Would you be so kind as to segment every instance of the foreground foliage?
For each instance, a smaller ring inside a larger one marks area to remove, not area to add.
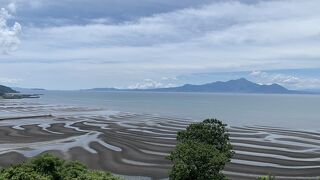
[[[43,155],[33,158],[26,162],[21,164],[12,166],[7,168],[0,171],[0,180],[119,180],[119,178],[114,176],[108,172],[88,170],[86,166],[81,163],[72,161],[69,162],[58,158],[49,154],[43,154]]]
[[[226,178],[221,171],[222,171],[226,163],[230,161],[234,153],[232,150],[232,146],[229,140],[229,135],[226,129],[226,124],[224,124],[220,121],[216,119],[207,119],[200,123],[191,124],[186,130],[178,132],[177,138],[178,144],[176,148],[168,157],[173,163],[173,167],[170,173],[170,179],[177,180],[221,180]]]

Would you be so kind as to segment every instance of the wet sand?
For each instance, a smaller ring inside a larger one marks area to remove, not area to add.
[[[174,149],[176,142],[176,133],[195,121],[188,119],[183,119],[168,117],[161,117],[153,115],[109,111],[101,109],[90,109],[77,107],[48,105],[16,101],[2,100],[0,104],[0,167],[6,167],[11,164],[19,163],[30,157],[47,152],[53,153],[65,159],[82,161],[93,169],[107,170],[119,175],[124,175],[128,179],[132,177],[151,179],[167,179],[171,163],[165,157]],[[255,179],[259,176],[271,173],[282,179],[316,179],[320,174],[320,132],[295,130],[272,127],[254,126],[252,127],[229,127],[230,138],[236,152],[235,156],[225,169],[224,173],[231,179]]]

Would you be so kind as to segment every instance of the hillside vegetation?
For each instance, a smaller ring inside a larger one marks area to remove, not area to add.
[[[18,92],[8,87],[1,85],[0,86],[0,96],[1,96],[6,93],[16,93]]]
[[[0,180],[120,180],[120,178],[113,176],[111,173],[102,171],[89,170],[86,166],[79,162],[73,161],[66,161],[52,155],[48,154],[44,154],[37,157],[31,159],[21,164],[12,166],[1,170],[0,173]]]

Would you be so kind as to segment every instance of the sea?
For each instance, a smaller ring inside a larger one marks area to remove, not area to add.
[[[23,99],[20,101],[32,102],[44,104],[65,105],[93,108],[101,108],[114,111],[152,114],[158,116],[175,117],[185,119],[200,121],[209,118],[216,118],[223,121],[230,126],[269,126],[293,129],[312,130],[320,131],[320,95],[256,94],[228,94],[206,93],[175,93],[153,92],[105,92],[83,91],[38,91],[34,93],[39,93],[44,94],[38,99]]]

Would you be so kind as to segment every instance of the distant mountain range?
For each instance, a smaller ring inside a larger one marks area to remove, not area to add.
[[[244,78],[239,78],[241,79],[232,80],[224,82],[220,81],[215,82],[201,85],[184,84],[183,86],[166,88],[144,89],[127,89],[105,88],[99,88],[89,89],[86,91],[139,91],[162,92],[201,92],[224,93],[248,93],[271,94],[312,94],[312,92],[302,91],[297,91],[289,90],[279,84],[263,85],[251,82]]]
[[[9,87],[8,87],[1,85],[0,86],[0,96],[1,96],[6,93],[16,93],[18,92],[14,90]]]

